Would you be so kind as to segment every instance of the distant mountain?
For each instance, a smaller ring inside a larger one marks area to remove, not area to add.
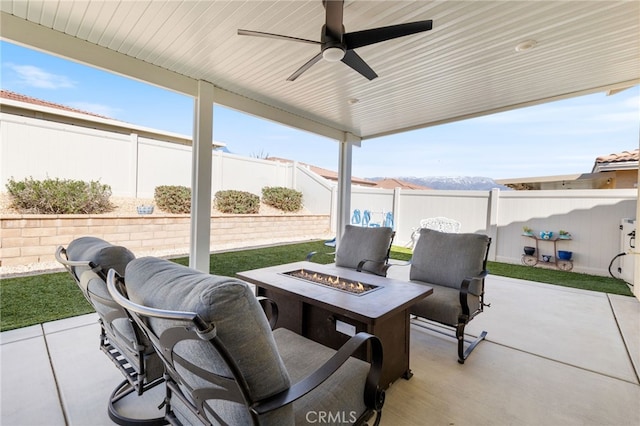
[[[414,184],[428,187],[433,189],[446,190],[490,190],[494,188],[498,188],[501,190],[510,190],[510,188],[496,183],[493,179],[485,177],[468,177],[460,176],[458,177],[396,177],[394,178]],[[377,181],[386,179],[382,177],[373,177],[368,180]]]

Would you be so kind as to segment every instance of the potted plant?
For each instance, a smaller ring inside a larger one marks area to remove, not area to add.
[[[524,246],[524,251],[525,255],[531,256],[535,254],[535,247],[529,246]]]
[[[567,231],[563,230],[559,230],[559,238],[562,239],[571,239],[571,234]]]
[[[533,231],[530,227],[526,226],[523,226],[523,235],[528,236],[533,236]]]

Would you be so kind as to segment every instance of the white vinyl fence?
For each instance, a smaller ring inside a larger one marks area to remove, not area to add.
[[[191,146],[143,136],[137,134],[103,130],[2,113],[0,123],[0,191],[4,191],[7,181],[11,178],[19,180],[30,177],[36,179],[57,178],[66,179],[97,180],[110,186],[115,197],[152,198],[157,185],[176,185],[191,186]],[[212,151],[213,161],[212,193],[225,189],[243,190],[259,195],[264,186],[293,186],[293,164],[280,163],[229,154],[219,151]]]
[[[518,264],[525,246],[533,242],[522,236],[522,227],[526,225],[537,231],[569,230],[574,238],[561,247],[574,253],[574,271],[607,275],[609,263],[621,250],[620,219],[636,217],[637,190],[476,191],[402,190],[376,189],[352,186],[351,210],[371,211],[371,223],[382,223],[388,212],[393,215],[397,245],[409,245],[412,232],[423,218],[443,216],[462,222],[461,232],[481,232],[493,237],[489,259]],[[3,113],[0,117],[0,191],[4,191],[7,180],[12,177],[19,180],[30,176],[36,179],[57,178],[96,180],[111,186],[114,196],[152,198],[155,187],[161,185],[191,185],[191,148],[188,142],[177,143],[146,136],[141,136],[133,132],[110,131]],[[312,214],[331,214],[331,228],[336,229],[336,186],[296,163],[281,163],[213,151],[212,193],[225,189],[245,190],[260,195],[264,186],[281,186],[294,188],[302,192],[305,206]]]
[[[610,262],[621,250],[621,219],[636,217],[637,193],[636,189],[612,190],[485,191],[394,190],[377,190],[353,187],[352,192],[352,210],[371,210],[372,222],[378,222],[383,213],[391,211],[394,215],[397,245],[410,245],[412,232],[423,218],[442,216],[462,222],[461,232],[485,233],[493,237],[489,259],[509,263],[520,263],[524,246],[536,245],[532,239],[522,236],[523,226],[528,226],[536,232],[565,230],[571,232],[572,240],[558,242],[558,250],[573,251],[574,271],[607,276]],[[554,256],[552,243],[540,241],[540,250]]]

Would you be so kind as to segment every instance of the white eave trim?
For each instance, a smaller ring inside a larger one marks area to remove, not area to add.
[[[603,172],[615,171],[630,170],[638,170],[639,165],[639,161],[624,161],[622,162],[618,162],[598,163],[594,166],[593,173]]]

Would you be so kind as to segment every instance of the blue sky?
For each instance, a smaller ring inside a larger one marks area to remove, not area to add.
[[[640,132],[640,90],[637,86],[612,96],[600,93],[385,137],[363,141],[362,148],[353,148],[353,175],[361,177],[388,176],[483,176],[497,179],[590,172],[597,156],[638,148]],[[193,100],[189,97],[5,42],[0,42],[0,84],[3,89],[100,114],[130,123],[187,135],[192,135]],[[214,112],[214,139],[225,143],[230,151],[236,154],[250,156],[268,155],[292,159],[335,170],[338,162],[338,146],[335,141],[217,106]]]

